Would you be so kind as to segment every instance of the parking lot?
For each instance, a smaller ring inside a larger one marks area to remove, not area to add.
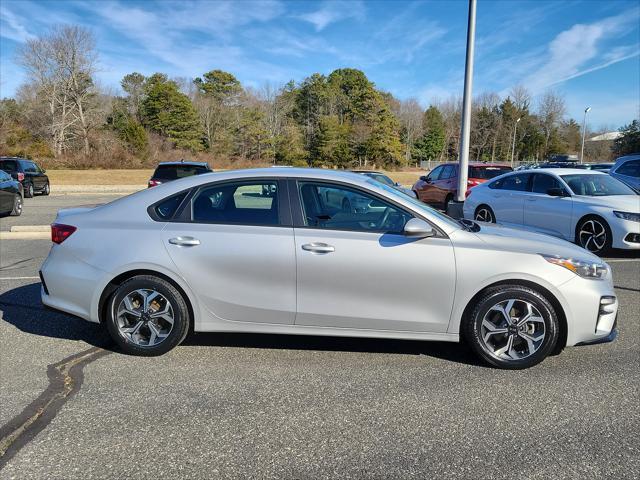
[[[99,326],[41,307],[37,271],[49,251],[49,239],[0,241],[0,450],[7,449],[0,461],[0,478],[150,478],[180,476],[186,478],[452,478],[639,478],[640,450],[637,439],[640,428],[640,258],[622,254],[610,259],[620,304],[618,338],[614,343],[570,348],[525,371],[502,371],[481,366],[464,345],[405,341],[228,334],[192,334],[182,346],[159,358],[130,357],[112,350],[106,334]],[[0,229],[6,231],[13,225],[50,224],[59,208],[100,203],[117,198],[113,195],[69,195],[26,199],[23,217],[0,219]],[[10,437],[24,425],[29,427],[22,436]]]

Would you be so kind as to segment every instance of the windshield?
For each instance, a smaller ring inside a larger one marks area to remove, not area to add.
[[[367,174],[366,175],[375,180],[386,185],[393,186],[394,182],[388,177],[382,174],[371,173]]]
[[[491,179],[508,172],[512,171],[512,168],[508,166],[483,166],[475,167],[471,166],[473,167],[469,167],[469,171],[468,178],[478,179],[482,179],[486,180]]]
[[[575,174],[571,175],[562,175],[561,177],[568,185],[574,194],[578,195],[591,196],[631,195],[636,194],[633,190],[618,180],[606,174]]]
[[[208,171],[204,166],[190,165],[181,165],[162,165],[158,166],[152,178],[163,180],[173,180],[190,176],[202,174]]]
[[[419,210],[426,213],[426,214],[434,216],[453,227],[460,229],[461,225],[450,217],[436,210],[424,203],[416,199],[402,193],[394,188],[376,181],[374,180],[367,181],[379,188],[382,188],[390,197],[401,200],[408,201],[414,205]]]

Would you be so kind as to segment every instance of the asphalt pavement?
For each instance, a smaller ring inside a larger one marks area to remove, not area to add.
[[[526,371],[501,371],[480,365],[464,345],[405,341],[234,334],[194,334],[169,354],[155,358],[137,358],[116,352],[101,327],[41,307],[37,270],[51,245],[48,240],[9,240],[0,243],[0,436],[28,420],[48,401],[47,415],[35,423],[38,431],[23,436],[0,459],[0,478],[72,479],[101,478],[450,478],[535,479],[636,478],[640,477],[640,448],[637,439],[640,428],[640,260],[624,254],[610,260],[620,301],[619,336],[614,343],[571,348]],[[49,224],[55,212],[44,206],[34,216]],[[76,205],[87,199],[79,198],[63,200]]]

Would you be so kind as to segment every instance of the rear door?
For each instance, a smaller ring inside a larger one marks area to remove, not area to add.
[[[177,268],[204,305],[212,319],[269,324],[294,324],[296,308],[296,270],[294,238],[286,192],[286,182],[269,178],[215,183],[203,186],[195,193],[187,206],[183,206],[178,219],[167,224],[163,231],[163,241],[170,256]]]
[[[490,206],[494,212],[497,223],[516,225],[523,225],[524,198],[529,188],[531,173],[519,173],[506,176],[493,182],[489,187]]]
[[[523,224],[538,231],[569,240],[573,239],[572,222],[572,213],[573,201],[565,187],[554,176],[547,173],[534,173],[531,184],[531,191],[525,194]],[[555,189],[559,188],[565,191],[566,197],[552,196],[547,193],[551,188]]]
[[[450,240],[443,235],[422,239],[411,239],[402,234],[404,225],[413,215],[409,212],[368,192],[345,185],[330,182],[306,181],[291,181],[292,202],[295,222],[295,244],[297,260],[297,308],[296,325],[373,330],[388,330],[422,332],[446,332],[451,312],[455,288],[455,261]],[[358,197],[357,203],[362,206],[358,211],[345,211],[326,204],[324,198],[329,188],[336,195]]]

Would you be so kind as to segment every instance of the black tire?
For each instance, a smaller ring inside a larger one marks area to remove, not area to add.
[[[30,183],[25,187],[24,188],[24,197],[27,198],[32,198],[34,195],[34,188],[32,183]]]
[[[449,207],[450,202],[453,200],[453,195],[450,194],[446,196],[443,207],[444,207],[444,211],[447,212]]]
[[[496,218],[495,214],[491,208],[487,204],[482,204],[475,209],[474,216],[474,220],[479,221],[485,221],[488,223],[496,223]],[[484,220],[480,218],[485,218]]]
[[[48,181],[42,191],[42,195],[47,196],[50,194],[50,185]]]
[[[479,358],[489,365],[504,369],[523,369],[531,367],[539,363],[555,350],[559,335],[559,323],[557,313],[546,297],[534,289],[516,284],[512,285],[506,284],[487,289],[477,300],[468,318],[463,319],[461,330],[462,336]],[[525,302],[531,304],[538,311],[535,317],[543,319],[535,322],[528,322],[521,327],[512,324],[509,328],[508,333],[484,334],[490,341],[503,342],[508,345],[509,337],[513,337],[510,342],[515,346],[513,356],[511,348],[507,352],[508,359],[494,353],[500,350],[492,351],[491,345],[482,338],[483,323],[487,316],[496,315],[500,318],[501,313],[492,310],[494,306],[512,300],[516,300],[509,312],[510,319],[512,311],[517,315],[523,315]],[[525,333],[530,339],[540,338],[532,343],[535,347],[534,353],[530,353],[530,348],[525,346]],[[541,329],[545,336],[540,339]],[[526,347],[528,354],[522,355]],[[535,333],[528,328],[537,329]]]
[[[139,275],[131,278],[120,285],[111,296],[107,307],[106,322],[107,329],[112,338],[124,353],[141,356],[159,356],[169,351],[181,343],[189,332],[190,320],[189,310],[185,298],[172,284],[161,278],[150,275]],[[125,337],[125,334],[121,333],[116,314],[116,310],[125,297],[139,289],[153,290],[164,296],[171,305],[173,312],[173,326],[164,340],[153,346],[140,345]]]
[[[601,217],[594,215],[590,215],[581,219],[576,226],[575,239],[575,243],[595,254],[599,255],[603,255],[609,252],[612,247],[612,232],[607,222]],[[594,233],[601,233],[600,227],[605,237],[604,242],[600,239],[593,237],[589,238],[589,235],[580,233],[586,230],[590,230],[593,226]]]
[[[17,193],[15,197],[14,200],[14,205],[12,210],[10,214],[12,216],[20,216],[23,210],[23,200],[22,195],[18,194]]]
[[[417,191],[413,190],[413,194],[415,197],[415,199],[419,200],[419,196]]]

